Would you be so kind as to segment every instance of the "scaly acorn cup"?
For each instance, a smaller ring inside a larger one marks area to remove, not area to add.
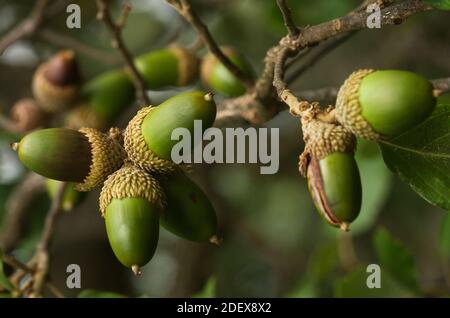
[[[188,240],[199,242],[210,242],[217,245],[220,241],[217,235],[217,219],[215,211],[212,205],[207,197],[200,188],[183,173],[179,173],[162,178],[161,183],[167,198],[167,207],[161,215],[160,222],[163,227],[174,234]]]
[[[39,104],[46,112],[53,113],[61,112],[66,109],[74,103],[78,97],[80,86],[80,77],[77,63],[73,51],[61,51],[54,55],[49,61],[42,64],[38,67],[33,77],[32,84],[32,90],[35,98]]]
[[[81,202],[85,194],[81,192],[76,191],[74,183],[69,183],[64,191],[62,203],[62,208],[64,211],[68,211],[72,210],[75,206]],[[46,179],[46,189],[49,196],[52,200],[56,196],[60,185],[61,185],[62,181],[59,181],[51,179]]]
[[[14,124],[14,126],[18,131],[23,132],[29,131],[37,128],[43,125],[47,119],[47,115],[45,111],[40,107],[34,99],[30,98],[24,98],[16,102],[11,109],[10,116]]]
[[[64,128],[50,128],[48,129],[38,130],[28,134],[18,143],[13,144],[13,147],[18,153],[19,158],[25,166],[31,170],[48,178],[57,180],[77,183],[76,188],[79,191],[89,191],[104,181],[107,176],[119,168],[123,164],[126,154],[118,139],[117,141],[118,136],[111,137],[94,129],[88,128],[82,128],[78,131]]]
[[[307,177],[309,190],[317,210],[326,221],[333,226],[338,227],[345,231],[348,231],[350,223],[355,220],[360,211],[362,196],[361,184],[359,171],[354,158],[355,139],[353,135],[341,126],[322,122],[316,119],[312,119],[307,122],[302,119],[305,144],[305,152],[301,155],[300,168],[301,172]]]
[[[85,116],[96,117],[95,121],[99,123],[111,122],[113,120],[123,111],[123,109],[133,102],[135,97],[135,89],[129,76],[124,70],[113,70],[105,73],[101,74],[87,82],[82,89],[82,94],[88,106],[88,109],[81,110]]]
[[[66,113],[64,117],[64,126],[71,129],[79,129],[83,127],[88,127],[97,129],[102,130],[107,126],[107,121],[100,118],[93,109],[88,103],[84,102],[79,104],[75,106]]]
[[[199,91],[181,93],[168,99],[156,107],[146,107],[138,111],[137,115],[130,121],[125,131],[124,138],[124,146],[129,158],[136,165],[149,172],[164,174],[169,174],[179,171],[180,167],[171,160],[171,152],[172,148],[178,141],[171,139],[172,131],[177,128],[184,128],[188,129],[193,137],[194,125],[194,120],[201,120],[203,130],[211,127],[215,119],[216,111],[216,106],[211,93],[206,94]]]
[[[201,70],[201,77],[204,84],[220,94],[230,97],[240,96],[245,93],[246,89],[239,79],[234,76],[213,54],[209,53],[202,59]],[[234,64],[244,73],[252,77],[253,73],[251,66],[242,54],[232,48],[226,47],[222,47],[221,50],[231,61]]]
[[[159,234],[159,216],[166,203],[165,195],[158,181],[149,174],[137,167],[127,162],[122,168],[111,174],[105,182],[100,195],[100,210],[105,221],[108,238],[112,249],[119,261],[127,267],[131,268],[136,275],[140,275],[140,267],[148,263],[153,256],[158,242]]]
[[[391,137],[402,133],[417,125],[428,117],[436,105],[436,99],[433,95],[433,86],[428,80],[415,73],[398,70],[389,70],[377,71],[369,69],[362,69],[351,74],[341,87],[338,94],[336,105],[336,117],[339,123],[359,137],[374,140]]]
[[[191,51],[179,46],[172,46],[165,49],[156,50],[140,56],[135,59],[135,66],[142,76],[150,89],[156,89],[171,86],[185,86],[194,82],[198,79],[199,73],[199,60]]]

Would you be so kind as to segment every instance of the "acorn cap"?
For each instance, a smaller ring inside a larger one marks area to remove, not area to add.
[[[30,98],[26,98],[18,101],[13,105],[10,112],[10,116],[13,121],[15,126],[19,131],[24,132],[32,130],[37,128],[45,122],[46,116],[45,112],[40,108],[34,99]]]
[[[144,119],[154,108],[150,106],[142,108],[138,111],[134,118],[132,118],[125,130],[124,137],[124,147],[130,160],[135,164],[146,171],[167,174],[172,174],[177,172],[181,169],[180,166],[171,161],[159,157],[148,147],[141,129]]]
[[[192,52],[185,48],[177,45],[174,45],[169,48],[171,52],[175,55],[178,62],[178,75],[177,86],[185,86],[192,83],[198,79],[199,75],[199,69],[200,61]]]
[[[103,217],[104,216],[106,209],[113,199],[136,198],[144,199],[153,205],[155,205],[162,209],[166,204],[166,196],[158,180],[141,169],[135,166],[130,162],[125,162],[125,164],[118,170],[109,176],[104,183],[99,199],[100,203],[100,211]]]
[[[80,78],[78,68],[73,51],[61,51],[53,56],[49,61],[42,64],[38,67],[33,77],[32,86],[34,96],[44,110],[51,113],[61,112],[73,103],[78,96]]]
[[[90,166],[89,173],[84,179],[82,183],[78,183],[75,188],[79,191],[90,191],[98,185],[102,183],[107,177],[109,175],[121,167],[126,157],[125,151],[119,142],[113,138],[92,128],[82,128],[78,130],[87,137],[91,146],[92,158],[92,162]]]
[[[354,72],[347,78],[339,90],[336,102],[336,117],[339,123],[340,123],[354,134],[359,137],[372,140],[378,140],[380,136],[370,125],[362,115],[362,111],[359,99],[359,90],[363,79],[368,75],[376,71],[369,69],[362,69]]]
[[[303,138],[305,142],[305,148],[304,152],[300,158],[299,167],[303,176],[306,176],[306,170],[310,159],[315,158],[319,160],[324,158],[330,154],[337,152],[347,153],[354,153],[356,145],[356,140],[355,136],[341,125],[323,122],[315,118],[310,119],[302,119]]]
[[[106,121],[100,118],[90,106],[86,103],[82,103],[73,108],[66,113],[64,117],[64,125],[68,128],[75,129],[79,129],[83,127],[88,127],[97,129],[102,130],[106,127]]]

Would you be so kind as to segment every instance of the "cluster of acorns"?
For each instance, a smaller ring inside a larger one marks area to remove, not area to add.
[[[307,177],[309,190],[318,211],[329,224],[347,231],[351,222],[355,220],[360,211],[362,199],[362,190],[359,171],[354,158],[354,153],[356,145],[356,137],[377,141],[384,140],[397,136],[418,125],[430,115],[436,104],[436,100],[432,84],[426,79],[412,72],[393,70],[376,71],[369,69],[363,69],[352,73],[340,88],[336,103],[336,107],[332,110],[335,120],[331,122],[322,121],[314,116],[302,119],[302,126],[305,143],[305,151],[300,158],[300,172]]]
[[[74,54],[69,51],[61,51],[38,67],[33,78],[33,91],[35,99],[46,114],[62,114],[64,128],[51,128],[34,131],[23,137],[20,142],[13,145],[22,163],[30,169],[48,178],[47,187],[51,196],[55,196],[60,181],[69,182],[63,197],[62,207],[69,210],[81,197],[80,192],[90,191],[98,186],[103,186],[100,197],[100,211],[105,220],[108,237],[115,255],[124,265],[132,268],[135,273],[139,273],[140,267],[148,262],[154,254],[158,240],[159,224],[179,236],[192,241],[218,243],[216,214],[205,193],[183,173],[186,168],[171,162],[171,150],[174,143],[171,139],[172,130],[181,126],[193,132],[194,120],[202,120],[203,129],[211,127],[215,119],[216,109],[212,94],[198,91],[178,94],[156,107],[145,107],[130,121],[124,132],[112,127],[108,133],[102,133],[135,98],[135,89],[127,69],[115,69],[102,74],[82,85]],[[153,51],[136,58],[134,63],[150,89],[159,89],[164,87],[189,85],[197,81],[201,72],[204,85],[226,96],[236,96],[246,92],[244,87],[214,56],[207,54],[201,62],[193,52],[178,46]],[[241,54],[231,48],[223,48],[226,55],[244,72],[251,74],[249,65]],[[28,127],[28,131],[37,127]]]
[[[176,141],[171,140],[172,129],[183,127],[193,131],[194,120],[202,120],[205,129],[212,126],[215,119],[216,109],[212,94],[196,91],[178,94],[156,107],[142,108],[129,123],[123,134],[118,128],[110,128],[108,135],[92,128],[83,128],[76,130],[65,128],[53,128],[38,130],[27,135],[14,146],[22,163],[30,169],[48,178],[75,183],[75,188],[79,191],[89,191],[98,186],[103,185],[100,197],[100,210],[105,220],[108,237],[113,251],[122,264],[133,269],[136,274],[140,272],[140,267],[146,264],[153,256],[158,240],[159,224],[180,237],[194,241],[218,243],[219,239],[217,235],[217,222],[214,209],[205,194],[185,175],[183,167],[171,161],[171,148]]]

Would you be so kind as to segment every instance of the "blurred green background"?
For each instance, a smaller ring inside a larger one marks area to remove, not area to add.
[[[161,229],[159,246],[153,260],[143,268],[143,277],[136,278],[116,261],[109,247],[103,221],[98,210],[98,191],[89,194],[82,204],[61,218],[52,250],[51,274],[56,284],[66,295],[77,296],[81,290],[65,288],[66,266],[73,263],[81,265],[82,289],[113,292],[128,296],[169,297],[182,296],[227,297],[324,297],[379,296],[383,297],[450,296],[450,219],[446,211],[428,204],[387,169],[375,144],[364,142],[359,143],[357,158],[363,182],[363,208],[348,235],[326,225],[315,211],[308,193],[305,181],[298,173],[297,161],[303,147],[298,120],[283,111],[266,125],[280,128],[280,172],[274,175],[260,175],[257,165],[195,165],[193,176],[209,196],[217,210],[224,240],[221,248],[187,242]],[[450,41],[449,12],[435,11],[415,16],[398,27],[361,31],[315,65],[293,83],[293,90],[304,90],[338,85],[354,70],[360,68],[391,68],[412,70],[429,78],[449,77],[450,73]],[[245,54],[258,73],[262,69],[265,52],[286,33],[275,0],[198,0],[192,2],[220,44],[235,46]],[[162,0],[134,0],[124,33],[127,45],[135,55],[165,46],[173,40],[188,45],[195,39],[195,31]],[[0,112],[7,114],[11,105],[19,98],[31,96],[30,83],[35,67],[61,47],[39,34],[35,37],[17,42],[0,57]],[[99,61],[85,54],[78,54],[83,77],[87,79],[120,63],[120,57],[110,46],[110,39],[104,26],[96,20],[94,0],[70,1],[81,5],[82,28],[70,30],[65,27],[65,9],[44,28],[105,51],[116,59],[114,63]],[[301,26],[316,24],[345,14],[361,2],[356,0],[289,0],[296,23]],[[7,211],[5,207],[9,194],[20,184],[24,171],[6,147],[15,137],[2,132],[0,136],[2,144],[0,156],[0,227]],[[25,234],[13,254],[25,262],[33,253],[50,201],[43,192],[28,212]],[[32,6],[33,1],[0,1],[0,34],[25,17]],[[382,289],[371,290],[366,287],[366,266],[373,263],[380,264],[382,271]],[[122,127],[137,109],[131,105],[119,123]],[[153,101],[160,101],[172,92],[150,92]],[[111,2],[116,15],[120,10],[120,2]],[[100,296],[91,290],[83,296]]]

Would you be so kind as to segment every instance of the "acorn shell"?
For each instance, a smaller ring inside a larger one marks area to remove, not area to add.
[[[143,266],[150,261],[154,254],[157,246],[159,235],[159,207],[142,198],[124,198],[122,199],[112,199],[106,208],[105,219],[106,230],[111,247],[115,255],[120,262],[127,267],[134,268]]]
[[[379,71],[369,74],[362,80],[359,91],[359,100],[362,115],[369,123],[374,130],[383,135],[388,136],[395,136],[417,125],[430,115],[436,104],[436,99],[433,95],[433,86],[427,79],[415,73],[405,71],[393,70],[388,70],[384,71]]]
[[[315,205],[320,215],[324,217],[327,222],[334,226],[347,231],[350,223],[356,219],[360,212],[362,197],[362,189],[359,171],[353,153],[334,152],[319,160],[313,156],[308,167],[307,175],[308,181],[308,186]]]
[[[77,205],[81,202],[85,194],[81,192],[76,191],[74,183],[69,183],[66,187],[63,197],[62,202],[62,209],[65,211],[69,211],[73,209]],[[46,189],[49,196],[52,200],[56,196],[59,188],[62,182],[56,180],[50,179],[46,179]]]
[[[216,106],[212,95],[197,91],[178,94],[156,107],[148,107],[141,110],[130,122],[125,131],[124,138],[124,145],[129,157],[135,164],[148,171],[160,173],[169,173],[177,171],[176,166],[171,160],[171,151],[173,146],[180,141],[171,139],[172,131],[177,128],[184,128],[188,129],[193,137],[194,124],[194,120],[201,120],[203,130],[211,127],[215,119],[216,111]]]
[[[35,98],[39,104],[46,112],[53,113],[61,112],[66,109],[74,103],[78,97],[80,86],[80,77],[74,53],[71,51],[61,51],[56,54],[47,62],[40,65],[35,72],[32,82],[32,90]]]
[[[246,89],[242,82],[237,78],[212,54],[208,53],[203,59],[201,67],[201,76],[204,84],[220,94],[230,97],[234,97],[239,96],[245,93]],[[245,74],[252,76],[253,72],[251,66],[242,54],[232,48],[224,47],[222,51],[230,60],[236,66]]]
[[[376,71],[372,70],[358,70],[350,75],[341,87],[338,94],[336,105],[336,117],[339,122],[358,137],[375,140],[382,138],[388,138],[402,133],[418,124],[427,118],[434,108],[436,100],[433,94],[433,86],[428,80],[412,72],[393,70]]]
[[[135,93],[135,89],[131,80],[125,72],[121,70],[115,70],[103,73],[92,79],[83,86],[82,93],[86,100],[86,102],[96,115],[100,121],[106,122],[114,120],[124,109],[134,101]]]
[[[91,145],[88,138],[82,133],[75,130],[60,128],[51,128],[34,131],[23,137],[17,147],[18,156],[22,163],[31,170],[48,178],[57,180],[73,182],[81,182],[88,176],[92,162]]]
[[[214,239],[217,233],[217,219],[215,211],[207,196],[203,192],[193,181],[183,173],[179,173],[163,179],[162,185],[167,197],[167,206],[161,216],[160,221],[162,226],[169,231],[185,239],[200,242],[206,242]]]
[[[144,79],[147,85],[151,89],[156,89],[169,86],[185,86],[197,80],[199,72],[199,61],[196,56],[186,49],[178,46],[171,46],[173,47],[153,51],[136,58],[135,63],[136,67]]]

